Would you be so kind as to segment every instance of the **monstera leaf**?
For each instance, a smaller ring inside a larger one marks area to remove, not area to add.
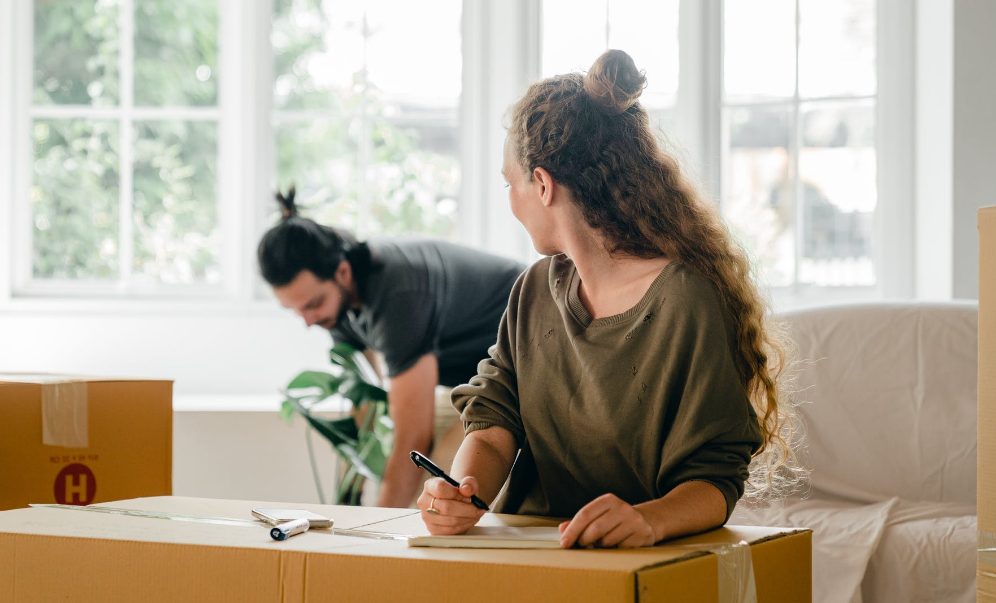
[[[289,422],[295,413],[301,415],[315,431],[324,437],[346,463],[347,469],[338,486],[335,504],[358,504],[362,479],[380,482],[393,441],[393,424],[387,414],[387,392],[378,385],[377,375],[362,354],[347,344],[340,343],[330,350],[330,361],[341,370],[338,374],[315,371],[305,371],[296,376],[287,386],[280,414]],[[354,411],[348,416],[329,418],[316,411],[314,407],[335,396],[349,401]]]

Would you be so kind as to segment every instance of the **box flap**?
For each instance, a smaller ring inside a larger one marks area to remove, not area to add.
[[[172,382],[171,379],[111,376],[93,376],[56,373],[24,373],[0,372],[0,385],[18,383],[43,384],[50,384],[72,382],[126,382],[141,381]]]

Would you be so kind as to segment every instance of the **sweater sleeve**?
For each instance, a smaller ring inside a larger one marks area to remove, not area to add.
[[[669,431],[664,441],[657,481],[658,496],[663,496],[682,483],[690,481],[704,481],[713,485],[723,494],[727,504],[726,514],[727,520],[743,493],[752,454],[759,448],[762,440],[756,417],[733,362],[732,341],[724,311],[717,295],[711,287],[693,286],[692,297],[686,300],[687,310],[678,314],[670,329],[674,342],[669,369],[672,375],[670,398],[677,401]]]
[[[494,426],[502,427],[512,433],[520,447],[526,439],[520,412],[515,366],[516,320],[524,275],[520,275],[511,291],[508,306],[500,321],[496,344],[489,349],[489,356],[478,363],[478,374],[467,384],[456,387],[452,393],[452,404],[460,412],[466,433]]]
[[[702,445],[664,478],[662,486],[667,492],[682,483],[690,481],[703,481],[711,484],[721,492],[726,502],[726,521],[730,517],[738,501],[744,493],[744,485],[749,476],[748,468],[751,456],[757,448],[759,439],[756,420],[752,418],[723,433]]]

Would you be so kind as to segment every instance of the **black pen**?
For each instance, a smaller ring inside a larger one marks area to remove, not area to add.
[[[442,470],[429,459],[417,451],[413,450],[410,453],[410,458],[416,465],[424,469],[433,476],[441,478],[451,485],[455,487],[459,488],[460,484]],[[485,511],[490,510],[487,504],[481,499],[475,495],[471,495],[471,501],[474,506]]]

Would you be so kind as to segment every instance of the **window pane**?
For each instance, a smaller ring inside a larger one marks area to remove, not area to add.
[[[369,84],[380,96],[388,115],[413,106],[458,108],[462,84],[461,25],[461,4],[459,0],[434,0],[430,11],[425,3],[408,0],[376,0],[367,2],[367,25],[369,33],[366,50],[366,65]]]
[[[876,93],[875,0],[841,0],[830,2],[823,0],[800,0],[800,96],[805,97],[872,95]]]
[[[283,189],[293,183],[297,186],[299,204],[307,209],[303,213],[319,222],[352,230],[361,238],[384,234],[413,233],[455,238],[459,169],[457,128],[462,90],[461,0],[439,0],[429,12],[425,5],[404,0],[368,0],[342,5],[314,0],[276,0],[272,38],[276,59],[275,102],[277,182]]]
[[[220,282],[220,256],[216,190],[217,124],[210,122],[157,121],[136,123],[133,217],[134,227],[134,275],[137,280],[150,280],[173,284],[207,283],[212,284]]]
[[[761,9],[755,0],[724,0],[724,93],[728,102],[747,102],[789,98],[795,95],[795,0],[767,0]],[[831,7],[837,3],[827,3]]]
[[[611,0],[609,4],[609,26],[608,47],[624,50],[632,56],[638,68],[645,71],[648,80],[646,88],[639,99],[644,108],[668,108],[674,106],[678,88],[679,48],[678,32],[679,0]]]
[[[304,214],[320,223],[356,231],[358,219],[358,187],[356,168],[359,150],[358,140],[360,133],[359,122],[317,120],[312,122],[280,124],[276,128],[276,152],[277,186],[284,190],[292,184],[296,185],[297,193],[296,199]],[[272,212],[268,224],[274,223],[278,215],[277,206],[275,202],[267,208]]]
[[[135,3],[134,94],[135,104],[141,106],[195,106],[214,105],[217,101],[218,56],[218,13],[217,0],[143,0]]]
[[[724,182],[723,212],[734,233],[752,252],[762,268],[767,284],[775,286],[789,285],[794,281],[795,263],[795,243],[794,184],[790,167],[791,112],[788,107],[779,109],[761,109],[739,108],[726,110],[724,118],[728,143]]]
[[[114,2],[71,0],[50,0],[34,2],[34,87],[33,100],[35,104],[68,104],[102,106],[116,105],[118,101],[118,60],[119,56],[118,27],[118,5]]]
[[[372,202],[369,231],[381,234],[398,234],[414,232],[445,238],[456,237],[460,177],[458,148],[459,140],[458,131],[455,125],[413,124],[406,126],[384,122],[374,125],[374,159],[370,171],[370,181]]]
[[[599,55],[606,50],[607,38],[607,0],[542,0],[542,64],[541,73],[542,77],[587,70]]]
[[[348,98],[354,96],[354,90],[360,91],[363,79],[364,7],[362,2],[331,3],[320,0],[275,0],[271,38],[274,54],[274,107],[280,109],[309,109],[330,110],[338,112],[358,109],[358,104],[344,105]]]
[[[118,256],[119,154],[118,141],[119,131],[116,122],[95,122],[79,120],[39,120],[33,123],[34,167],[31,201],[33,228],[32,274],[37,278],[100,279],[115,278],[118,273]]]
[[[799,282],[830,286],[875,285],[875,275],[871,244],[874,211],[877,204],[875,132],[875,106],[870,102],[803,105],[802,122],[803,144],[800,151],[799,172],[803,194],[802,213],[803,235]]]

